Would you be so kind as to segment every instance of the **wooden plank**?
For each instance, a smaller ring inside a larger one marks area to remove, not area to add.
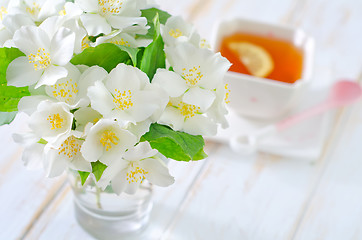
[[[43,171],[28,171],[23,165],[21,158],[21,149],[17,144],[13,142],[11,135],[15,132],[20,132],[26,128],[24,123],[26,119],[21,116],[16,118],[13,124],[0,127],[0,133],[1,137],[0,142],[1,149],[0,168],[0,197],[1,202],[0,211],[1,211],[0,224],[2,227],[0,233],[0,239],[11,239],[20,238],[27,229],[31,227],[31,223],[36,217],[40,215],[44,208],[49,204],[64,180],[62,179],[51,179],[45,180]]]
[[[360,145],[362,138],[362,104],[360,103],[353,108],[349,110],[356,113],[352,115],[346,115],[343,117],[348,119],[340,127],[340,139],[327,156],[325,169],[320,176],[320,181],[316,185],[310,200],[308,207],[303,214],[300,224],[295,234],[295,239],[362,239],[361,233],[362,209],[361,204],[362,198],[362,194],[360,190],[362,186],[362,165],[361,163],[362,149]]]
[[[142,233],[141,239],[158,239],[163,233],[167,226],[178,212],[178,208],[187,194],[191,185],[198,176],[200,171],[207,163],[207,161],[201,161],[188,163],[172,161],[169,164],[170,173],[175,177],[176,183],[167,188],[154,187],[154,205],[150,219],[150,224],[146,230]],[[77,223],[73,211],[73,204],[72,193],[67,185],[51,205],[35,223],[33,227],[26,236],[26,239],[51,239],[55,233],[58,239],[92,239]],[[217,145],[211,143],[207,145],[207,152],[211,152],[218,148]]]
[[[305,200],[307,193],[316,173],[316,167],[303,161],[294,161],[260,153],[257,158],[249,157],[242,157],[231,152],[229,148],[224,147],[212,156],[211,163],[202,174],[189,193],[188,197],[181,207],[179,213],[165,234],[163,239],[172,239],[172,236],[177,236],[181,239],[286,239],[290,234],[292,228],[298,216],[300,208]]]
[[[294,235],[294,229],[299,227],[299,220],[309,202],[310,195],[313,194],[314,185],[318,183],[325,166],[323,157],[313,166],[294,161],[290,159],[279,159],[276,164],[274,161],[268,162],[268,155],[261,156],[260,159],[245,159],[235,156],[226,149],[221,149],[213,158],[223,159],[222,163],[215,161],[206,170],[197,182],[182,206],[180,212],[164,235],[165,240],[177,235],[181,239],[291,239]],[[355,28],[361,20],[355,22],[359,9],[359,3],[351,1],[344,2],[336,1],[319,1],[321,9],[325,10],[324,23],[320,27],[310,20],[312,12],[317,16],[322,13],[315,9],[315,1],[307,1],[303,5],[301,1],[294,5],[294,10],[286,14],[286,18],[281,18],[282,22],[289,22],[288,17],[294,26],[300,26],[315,35],[317,43],[316,76],[316,84],[324,87],[331,84],[336,78],[344,76],[353,78],[360,69],[358,58],[360,59],[360,49],[355,52],[351,51],[358,46],[356,43],[360,37],[354,39],[352,43],[348,40],[353,31],[349,23],[347,28],[337,29],[343,36],[336,34],[335,26],[342,26],[351,20],[346,17],[340,17],[336,10],[349,8],[354,9],[350,16]],[[336,143],[336,135],[332,133],[326,152]],[[351,52],[347,62],[342,63],[341,59],[346,52]],[[343,113],[341,122],[343,123],[348,113]],[[349,239],[340,234],[338,239]],[[306,236],[299,239],[311,239]],[[327,7],[332,2],[332,7]],[[308,226],[303,230],[308,231]],[[343,65],[335,68],[339,64]]]

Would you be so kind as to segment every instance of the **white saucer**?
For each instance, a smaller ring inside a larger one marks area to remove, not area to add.
[[[330,128],[334,119],[335,111],[330,111],[311,118],[274,135],[267,136],[258,142],[257,150],[263,152],[291,158],[299,158],[311,161],[317,159],[320,155]],[[244,135],[252,133],[257,130],[270,124],[277,122],[278,121],[265,121],[250,119],[236,115],[231,109],[227,117],[229,124],[229,128],[225,129],[220,128],[217,135],[206,139],[207,139],[228,144],[231,139],[239,135]],[[290,116],[323,101],[327,96],[328,90],[324,88],[319,90],[311,89],[305,92],[304,96],[298,108],[294,111],[288,114]]]

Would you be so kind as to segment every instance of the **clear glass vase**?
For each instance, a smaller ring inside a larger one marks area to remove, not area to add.
[[[95,237],[99,239],[135,239],[147,225],[152,207],[152,185],[145,180],[134,195],[123,193],[117,196],[109,185],[104,191],[96,186],[94,180],[90,175],[86,182],[82,187],[80,177],[76,171],[71,171],[68,175],[74,193],[75,215],[78,222],[82,228]]]

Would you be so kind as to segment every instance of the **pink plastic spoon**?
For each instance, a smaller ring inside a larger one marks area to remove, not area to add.
[[[275,124],[269,125],[261,129],[250,135],[243,135],[235,137],[230,140],[230,144],[231,148],[237,152],[246,154],[255,152],[256,150],[258,141],[263,137],[267,136],[282,130],[286,129],[307,119],[311,117],[326,111],[330,109],[345,106],[351,104],[359,99],[362,95],[362,90],[359,84],[355,82],[344,80],[335,83],[332,88],[330,93],[326,100],[309,109],[303,111],[297,114],[280,121]]]

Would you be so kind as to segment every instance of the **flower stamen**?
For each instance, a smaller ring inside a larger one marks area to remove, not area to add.
[[[186,119],[194,116],[199,113],[200,109],[200,107],[194,105],[183,103],[185,102],[181,102],[178,104],[178,108],[180,112]]]
[[[129,45],[128,41],[126,41],[122,38],[119,40],[113,40],[109,42],[117,45],[120,45],[130,47],[130,43]]]
[[[226,104],[229,104],[230,102],[229,97],[230,93],[230,89],[228,88],[228,84],[225,84],[225,89],[226,91],[224,100]]]
[[[62,127],[62,122],[63,124],[64,119],[60,117],[59,113],[55,114],[52,115],[54,116],[50,115],[48,116],[47,120],[50,121],[51,125],[52,125],[51,129],[53,130],[57,128],[58,128],[58,129]]]
[[[44,69],[48,67],[51,63],[50,54],[49,52],[45,52],[45,49],[40,47],[36,53],[37,54],[29,54],[28,57],[29,63],[33,63],[34,64],[34,68],[35,70]]]
[[[81,43],[81,47],[82,51],[85,49],[90,47],[90,44],[91,42],[88,36],[86,36],[82,39]]]
[[[0,10],[0,20],[3,20],[3,17],[8,13],[6,8],[5,7],[1,7]]]
[[[40,11],[40,7],[39,4],[38,4],[34,2],[32,5],[32,7],[27,7],[26,10],[27,12],[33,16],[34,16],[38,15]]]
[[[119,14],[122,7],[123,2],[122,2],[119,0],[98,0],[98,4],[101,8],[101,13],[104,17],[105,16],[112,14]]]
[[[81,145],[77,143],[77,139],[73,136],[70,136],[62,143],[58,152],[59,155],[63,154],[64,155],[71,159],[72,158],[74,158],[80,151]]]
[[[200,70],[201,67],[199,65],[198,67],[194,67],[187,70],[188,69],[184,68],[181,70],[183,71],[181,75],[185,79],[186,83],[190,86],[194,86],[202,79],[203,75]]]
[[[67,80],[67,81],[53,85],[52,88],[54,89],[52,92],[54,97],[59,100],[62,100],[67,103],[70,103],[73,98],[75,97],[78,92],[78,87],[77,83],[73,83],[72,79]]]
[[[181,30],[179,29],[172,29],[169,31],[169,35],[173,37],[173,38],[177,38],[183,36],[183,34]]]
[[[142,184],[143,179],[144,179],[146,174],[148,174],[148,172],[138,166],[136,168],[132,162],[131,164],[131,170],[125,175],[127,175],[126,180],[127,180],[129,184],[134,183],[140,181]]]
[[[126,90],[122,92],[120,90],[116,89],[115,90],[116,93],[113,99],[113,101],[118,109],[123,110],[128,109],[128,108],[133,106],[132,98],[132,94],[131,90]]]
[[[113,131],[105,131],[101,136],[100,143],[104,146],[106,146],[106,151],[107,151],[112,148],[112,144],[117,145],[119,140],[119,139]]]

